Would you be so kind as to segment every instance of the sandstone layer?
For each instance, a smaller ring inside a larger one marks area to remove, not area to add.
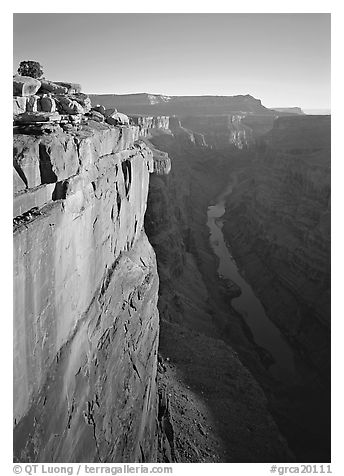
[[[248,94],[247,95],[227,96],[171,96],[142,93],[140,94],[118,95],[90,95],[91,100],[93,105],[97,104],[101,104],[107,107],[118,107],[124,112],[129,115],[156,116],[164,115],[173,116],[195,115],[199,116],[208,115],[223,115],[243,112],[250,114],[262,114],[273,115],[274,113],[262,105],[261,101]]]
[[[14,374],[14,455],[18,462],[210,462],[325,461],[328,456],[328,418],[318,404],[327,406],[328,346],[328,261],[329,223],[328,120],[299,116],[274,119],[281,114],[266,108],[253,96],[215,97],[174,97],[158,95],[94,96],[92,109],[79,84],[43,81],[35,93],[14,97],[15,123],[14,148],[14,286],[15,297]],[[301,369],[293,385],[276,381],[270,373],[265,351],[255,343],[251,330],[230,302],[240,291],[236,285],[217,276],[218,260],[210,247],[206,208],[227,185],[230,175],[236,174],[238,186],[228,201],[225,232],[237,259],[270,315],[297,349]]]
[[[157,406],[156,373],[159,324],[157,305],[158,279],[155,256],[143,229],[150,173],[154,170],[153,154],[143,142],[136,142],[138,128],[134,126],[112,126],[90,121],[76,132],[43,134],[36,136],[19,134],[14,136],[14,216],[14,291],[15,295],[14,318],[14,457],[19,462],[136,461],[154,461],[156,457]]]

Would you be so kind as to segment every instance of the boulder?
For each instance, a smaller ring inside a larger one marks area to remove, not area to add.
[[[40,110],[40,106],[39,101],[40,97],[36,95],[32,96],[31,96],[27,99],[26,110],[28,112],[36,112]]]
[[[74,100],[80,104],[83,108],[85,113],[90,111],[92,107],[90,98],[89,97],[89,96],[83,93],[76,93],[71,95],[70,94],[70,99]]]
[[[84,114],[85,112],[84,108],[76,101],[66,96],[56,96],[56,100],[58,105],[59,112],[69,114]]]
[[[13,97],[13,115],[21,114],[25,112],[26,111],[27,97],[18,96],[14,96],[16,97]]]
[[[95,111],[100,113],[105,116],[106,114],[105,115],[106,110],[104,106],[99,104],[92,108],[92,111]]]
[[[105,117],[111,116],[113,114],[118,112],[119,111],[115,108],[108,108],[110,109],[106,109],[105,112]]]
[[[112,113],[111,115],[107,116],[105,120],[108,124],[113,125],[129,125],[129,120],[128,116],[122,113],[121,113],[115,112],[117,113]]]
[[[104,122],[105,118],[104,117],[100,112],[93,110],[89,113],[89,118],[92,120],[99,122]]]
[[[15,75],[13,78],[13,96],[31,96],[37,93],[37,92],[41,86],[41,82],[39,80],[26,76]]]
[[[83,116],[82,114],[74,114],[76,115],[71,115],[69,118],[70,123],[74,125],[76,124],[80,124]]]
[[[62,82],[55,82],[55,84],[63,87],[67,89],[67,93],[69,94],[80,93],[81,91],[81,85],[76,83]]]
[[[51,97],[47,96],[43,96],[39,101],[40,109],[42,112],[55,112],[56,110],[56,101]]]
[[[67,94],[68,89],[65,87],[56,83],[43,79],[39,81],[41,81],[41,87],[39,92],[43,93],[48,92],[56,94]]]

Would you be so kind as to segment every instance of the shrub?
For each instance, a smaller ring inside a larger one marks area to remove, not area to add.
[[[43,73],[42,67],[41,67],[40,63],[39,63],[35,61],[22,61],[19,66],[18,70],[18,74],[25,76],[28,76],[37,79],[41,77],[42,77]]]

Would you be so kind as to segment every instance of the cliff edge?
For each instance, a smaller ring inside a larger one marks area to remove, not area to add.
[[[159,324],[157,307],[158,279],[155,255],[143,229],[150,175],[154,170],[153,152],[138,138],[138,127],[117,119],[112,125],[99,117],[100,111],[82,111],[76,107],[74,111],[15,111],[14,160],[14,459],[20,462],[125,462],[156,461],[157,405],[156,374]],[[31,89],[23,101],[27,105],[32,95]],[[45,129],[45,124],[54,122],[54,127]],[[55,103],[54,94],[40,99],[48,98]]]

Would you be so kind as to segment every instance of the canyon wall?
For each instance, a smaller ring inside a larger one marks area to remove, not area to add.
[[[120,110],[129,115],[158,116],[162,115],[171,116],[208,116],[225,115],[238,113],[253,114],[261,114],[272,115],[275,113],[262,105],[261,101],[248,94],[247,95],[225,96],[171,96],[142,93],[138,94],[118,95],[104,94],[106,95],[90,95],[91,101],[93,105],[100,104],[109,107],[118,107]]]
[[[318,368],[328,375],[329,357],[330,291],[330,116],[298,116],[291,118],[280,118],[275,121],[273,129],[264,136],[250,167],[238,173],[238,182],[233,194],[228,199],[225,230],[238,255],[238,259],[245,263],[246,270],[271,313],[271,317],[283,329],[283,333],[299,344]],[[265,271],[255,272],[255,267]],[[251,262],[246,267],[246,260]]]
[[[237,182],[233,192],[227,199],[224,229],[225,238],[229,241],[235,260],[264,306],[269,317],[278,327],[295,349],[295,364],[297,372],[294,387],[286,393],[290,416],[294,405],[296,425],[290,424],[290,418],[283,414],[283,403],[276,401],[273,405],[277,417],[299,459],[307,460],[330,461],[331,421],[331,400],[330,377],[331,354],[330,323],[331,310],[330,301],[330,155],[330,116],[300,116],[276,119],[272,130],[262,138],[249,165],[236,170],[235,174]]]
[[[92,96],[93,109],[79,90],[47,82],[37,88],[37,111],[31,111],[31,99],[20,99],[25,87],[15,94],[14,177],[14,458],[18,462],[251,462],[288,461],[327,460],[327,415],[313,419],[328,396],[319,375],[328,376],[329,236],[329,118],[279,118],[252,96],[220,97],[175,97],[142,94],[125,96]],[[265,350],[256,345],[251,330],[230,302],[240,291],[237,285],[218,276],[218,260],[210,246],[206,210],[234,175],[237,185],[227,204],[225,231],[236,259],[273,319],[299,352],[302,366],[294,385],[276,381],[270,373]],[[57,111],[41,111],[45,103],[53,104]],[[130,118],[115,110],[118,105]],[[57,95],[56,87],[67,89]]]
[[[160,283],[159,296],[160,332],[158,378],[159,399],[165,409],[168,432],[159,426],[159,461],[201,462],[225,462],[283,460],[293,461],[293,457],[268,408],[268,401],[248,366],[265,379],[269,379],[257,348],[240,318],[230,306],[228,283],[221,281],[217,275],[217,262],[210,248],[206,219],[207,205],[225,185],[230,170],[236,161],[245,162],[245,153],[228,144],[227,157],[193,139],[198,132],[182,127],[182,121],[175,118],[170,123],[170,132],[153,130],[149,142],[161,151],[167,152],[172,162],[171,174],[151,177],[145,225],[146,232],[157,255]]]
[[[149,238],[157,254],[160,280],[159,307],[161,322],[160,354],[164,361],[164,369],[159,372],[159,385],[170,391],[170,412],[174,420],[175,446],[188,447],[187,441],[200,433],[190,420],[185,426],[186,415],[179,416],[184,407],[176,395],[183,391],[188,396],[188,388],[200,390],[211,386],[210,372],[200,356],[191,352],[192,343],[197,337],[207,349],[219,348],[222,341],[227,349],[235,349],[241,362],[250,370],[252,380],[260,383],[268,399],[268,408],[295,454],[298,461],[328,461],[330,452],[329,335],[329,171],[330,149],[329,118],[299,117],[274,119],[248,115],[240,121],[252,129],[245,147],[240,150],[240,143],[222,141],[220,147],[207,147],[208,137],[219,132],[215,118],[213,131],[210,118],[191,118],[186,125],[183,118],[170,119],[170,132],[154,133],[149,141],[161,150],[167,151],[172,160],[172,171],[168,177],[154,177],[151,183],[145,222]],[[270,318],[276,323],[293,346],[296,372],[291,382],[277,382],[272,379],[264,360],[264,349],[258,348],[244,322],[231,306],[231,300],[239,292],[234,283],[224,282],[217,274],[218,263],[209,246],[209,232],[206,226],[207,207],[234,176],[237,181],[232,195],[227,201],[224,231],[240,269],[261,300]],[[181,449],[180,459],[196,457],[194,448],[190,445],[187,456]],[[228,433],[227,413],[222,411],[222,424]],[[199,441],[203,461],[211,461]],[[185,351],[183,341],[188,341],[192,359]],[[202,366],[202,379],[198,378],[196,370],[197,366]],[[227,446],[225,437],[220,441],[224,448],[232,447],[233,441]],[[212,368],[221,367],[221,363],[212,359]],[[193,125],[208,124],[202,131]],[[222,388],[223,394],[230,395],[229,388]],[[218,421],[214,426],[221,433],[221,425]],[[219,405],[213,404],[212,408],[215,415]],[[238,439],[246,440],[237,429]],[[194,139],[201,134],[204,142]]]
[[[155,171],[152,151],[142,142],[137,141],[139,129],[135,126],[111,126],[90,120],[76,131],[36,135],[14,134],[14,379],[14,459],[23,462],[46,461],[52,462],[103,461],[156,461],[157,404],[156,373],[159,326],[157,305],[158,281],[155,254],[144,232],[143,224],[146,207],[150,172]]]

